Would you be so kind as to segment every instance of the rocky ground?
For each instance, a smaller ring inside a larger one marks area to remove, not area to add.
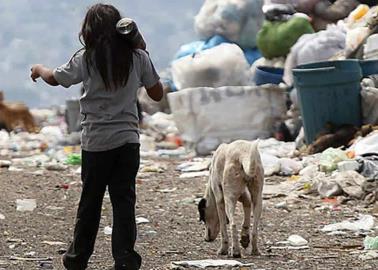
[[[74,173],[76,168],[64,171],[46,171],[34,173],[38,168],[29,168],[19,172],[2,169],[0,173],[0,213],[5,218],[0,220],[0,269],[20,270],[41,269],[63,269],[60,260],[62,253],[71,239],[76,209],[81,187],[79,175]],[[342,235],[329,235],[319,230],[325,225],[357,217],[361,214],[369,214],[378,217],[378,209],[373,206],[367,207],[355,200],[339,206],[332,205],[333,201],[326,202],[317,197],[306,196],[301,198],[293,198],[288,201],[287,209],[277,208],[276,205],[288,199],[280,196],[265,196],[263,217],[260,229],[259,244],[263,255],[254,257],[244,253],[241,261],[252,263],[252,267],[243,269],[378,269],[378,260],[362,260],[364,235],[348,232]],[[182,161],[169,159],[160,159],[153,161],[167,168],[161,173],[144,173],[138,177],[138,194],[137,215],[148,219],[150,223],[139,225],[139,237],[136,248],[144,258],[143,269],[170,269],[171,261],[205,259],[216,259],[219,239],[213,243],[203,242],[203,227],[198,220],[196,201],[203,193],[207,179],[203,177],[186,179],[179,178],[180,173],[174,170]],[[110,236],[104,234],[104,227],[112,225],[110,199],[106,197],[103,208],[103,216],[97,240],[95,252],[90,261],[89,269],[108,269],[112,264],[110,249]],[[300,235],[309,241],[309,249],[295,250],[286,248],[276,242],[285,241],[292,234]],[[16,199],[37,199],[37,208],[31,212],[16,212]],[[283,179],[277,178],[266,179],[267,184],[273,184]]]

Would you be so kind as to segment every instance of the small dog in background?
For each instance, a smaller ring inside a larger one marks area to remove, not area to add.
[[[4,102],[4,95],[2,91],[0,91],[0,122],[5,129],[9,132],[18,128],[22,128],[31,133],[39,132],[33,117],[28,108],[25,104],[21,103],[8,103]]]
[[[244,214],[244,219],[241,232],[241,243],[244,248],[248,248],[250,241],[250,234],[251,212],[253,206],[252,250],[252,255],[260,255],[257,244],[258,234],[258,227],[262,211],[262,193],[264,182],[264,172],[263,167],[258,149],[258,141],[251,142],[239,140],[232,143],[220,145],[213,156],[210,170],[210,174],[204,197],[200,202],[198,206],[200,217],[200,221],[204,222],[206,227],[205,236],[205,241],[214,241],[220,230],[222,239],[221,246],[218,252],[219,255],[225,255],[229,254],[229,240],[227,232],[227,225],[229,220],[232,236],[232,246],[230,255],[236,258],[241,257],[241,253],[238,239],[238,235],[235,220],[235,215],[236,205],[239,200],[243,204]]]

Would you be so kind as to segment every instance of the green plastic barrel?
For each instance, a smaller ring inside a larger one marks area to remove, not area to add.
[[[351,124],[351,125],[360,126],[362,121],[361,102],[360,90],[361,90],[360,82],[362,78],[369,75],[378,74],[378,61],[374,60],[367,61],[351,60],[343,60],[341,61],[333,61],[313,63],[299,66],[293,70],[294,78],[294,85],[297,90],[302,117],[306,140],[308,144],[312,143],[316,138],[317,134],[322,131],[327,123],[332,123],[336,125]]]

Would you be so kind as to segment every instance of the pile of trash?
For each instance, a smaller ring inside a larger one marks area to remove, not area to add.
[[[289,142],[290,143],[279,142],[272,139],[261,142],[260,149],[266,176],[279,175],[289,177],[287,181],[279,184],[279,186],[286,191],[284,192],[278,188],[279,192],[289,195],[293,193],[318,195],[322,198],[332,198],[340,196],[356,200],[363,200],[367,204],[373,204],[378,201],[378,131],[374,131],[365,137],[358,138],[353,145],[344,150],[337,148],[328,148],[322,152],[317,154],[301,156],[300,152],[296,150],[295,143]]]
[[[340,1],[325,6],[325,1],[301,1],[221,0],[205,2],[194,20],[195,29],[200,39],[184,45],[180,48],[174,57],[170,68],[164,72],[164,100],[159,103],[150,101],[142,89],[140,96],[143,109],[151,115],[158,112],[171,113],[184,145],[202,156],[209,154],[222,142],[230,142],[236,139],[274,138],[285,141],[293,141],[297,138],[297,148],[312,141],[305,142],[307,130],[300,132],[305,120],[300,109],[302,101],[298,97],[293,71],[296,67],[315,62],[352,58],[363,59],[372,59],[377,56],[375,45],[378,7],[373,5],[361,5],[349,3],[347,7],[342,5]],[[362,123],[374,125],[378,123],[377,111],[373,102],[378,96],[377,80],[373,77],[363,80],[361,107],[363,116]],[[352,120],[344,119],[335,124],[348,124]]]

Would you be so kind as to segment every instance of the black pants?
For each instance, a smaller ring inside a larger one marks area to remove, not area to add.
[[[135,187],[135,180],[139,165],[140,160],[139,151],[139,144],[127,144],[116,149],[102,152],[92,152],[82,151],[82,175],[83,187],[80,201],[78,209],[73,241],[68,250],[63,257],[63,262],[65,267],[70,270],[81,270],[86,268],[89,259],[93,252],[95,241],[99,226],[101,215],[101,210],[104,195],[107,185],[113,209],[112,253],[115,263],[115,270],[122,270],[124,269],[131,270],[139,269],[141,264],[141,257],[134,250],[137,232],[135,217],[135,204],[136,200]]]

